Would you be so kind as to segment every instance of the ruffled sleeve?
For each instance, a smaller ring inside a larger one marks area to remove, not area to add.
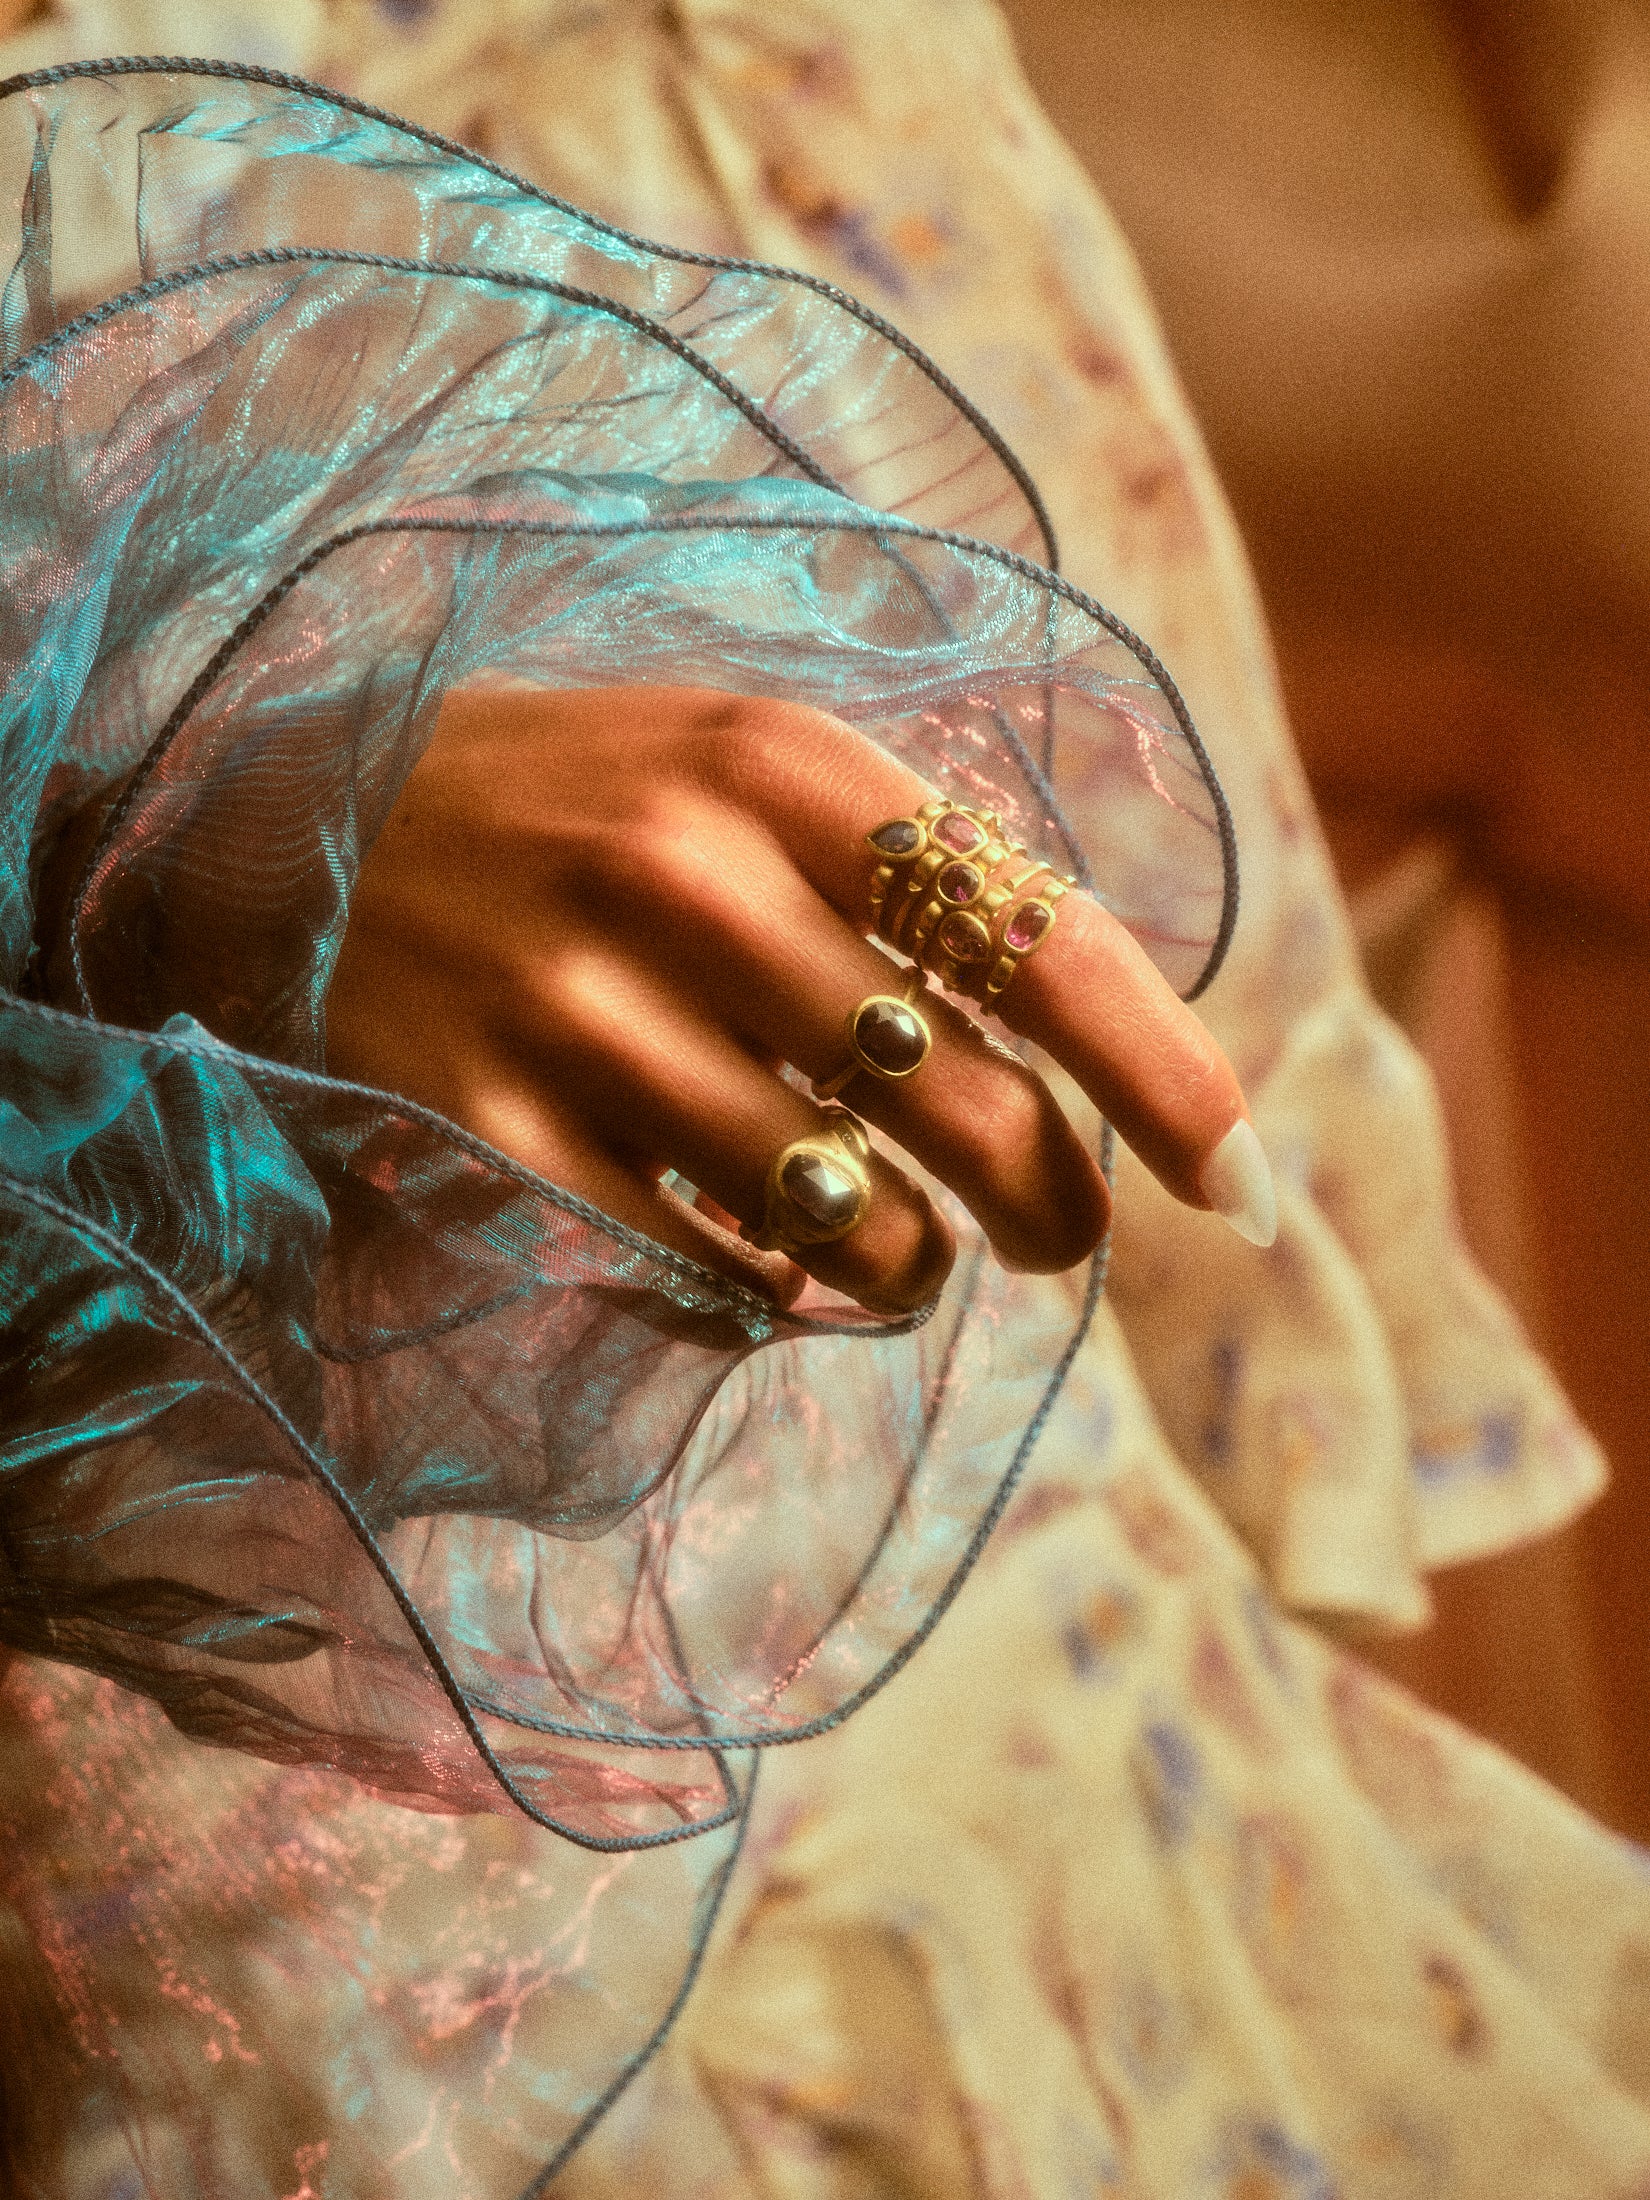
[[[914,346],[818,281],[644,245],[443,142],[296,81],[212,64],[125,62],[43,72],[0,95],[18,235],[4,302],[0,467],[7,512],[0,732],[11,858],[0,880],[5,1349],[16,1409],[0,1452],[4,1638],[144,1688],[185,1731],[282,1761],[327,1765],[427,1808],[510,1807],[597,1849],[661,1843],[738,1817],[742,1779],[726,1754],[830,1725],[900,1663],[949,1601],[1022,1464],[1083,1327],[970,1250],[928,1318],[882,1322],[820,1294],[788,1312],[646,1240],[423,1109],[325,1075],[325,997],[358,865],[453,687],[470,680],[685,683],[822,704],[1097,885],[1188,989],[1219,960],[1236,906],[1230,819],[1179,694],[1125,626],[1037,562],[1047,525],[1018,461]],[[1096,798],[1079,836],[1050,775]]]

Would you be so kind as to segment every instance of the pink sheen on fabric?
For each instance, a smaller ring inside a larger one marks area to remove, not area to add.
[[[228,2067],[316,1957],[283,1937],[289,1981],[222,1979],[181,1920],[224,1899],[289,1918],[274,1882],[353,1871],[339,1823],[370,1821],[358,1868],[435,1874],[441,1814],[495,1817],[522,1846],[485,2005],[530,1944],[580,1947],[565,2058],[514,2078],[501,2108],[473,2069],[451,2098],[553,2163],[646,2048],[704,1944],[749,1801],[753,1749],[830,1727],[896,1671],[948,1604],[1021,1469],[1088,1317],[991,1265],[964,1215],[956,1277],[925,1320],[884,1322],[816,1290],[785,1311],[634,1233],[422,1108],[325,1076],[325,999],[358,865],[457,685],[691,683],[823,706],[1059,867],[1079,870],[1190,991],[1219,961],[1236,907],[1230,820],[1178,694],[1129,630],[1036,562],[1052,549],[1024,474],[946,382],[872,315],[783,272],[688,259],[617,234],[460,151],[299,84],[206,65],[118,64],[49,72],[0,96],[0,150],[21,216],[3,323],[0,925],[0,1326],[15,1409],[0,1440],[0,1635],[48,1725],[66,1691],[108,1746],[60,1775],[61,1802],[106,1829],[78,1890],[18,1890],[72,2017],[63,2098],[188,2101],[119,2012],[121,1966],[140,1947]],[[110,1800],[116,1729],[160,1718],[221,1754],[221,1812],[191,1833],[160,1768],[140,1806]],[[431,2095],[373,2072],[375,2138],[352,2109],[344,2038],[308,2146],[370,2158],[414,2145]],[[232,2142],[181,2120],[164,2194],[236,2192]],[[64,908],[36,902],[45,857],[90,812],[100,820]],[[1062,785],[1108,791],[1088,846],[1063,821]],[[370,1951],[335,1954],[371,1995]]]

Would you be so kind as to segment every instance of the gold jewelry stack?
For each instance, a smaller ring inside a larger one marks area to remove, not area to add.
[[[760,1251],[781,1250],[794,1257],[802,1248],[835,1242],[847,1236],[862,1223],[870,1199],[869,1138],[858,1118],[841,1106],[827,1108],[822,1130],[790,1143],[775,1156],[766,1177],[764,1223],[760,1229],[747,1225],[741,1234]]]
[[[870,901],[879,936],[936,978],[943,987],[995,1006],[1023,961],[1046,941],[1057,920],[1059,903],[1076,883],[1005,838],[997,816],[936,798],[912,816],[888,820],[866,836],[881,859],[871,882]]]

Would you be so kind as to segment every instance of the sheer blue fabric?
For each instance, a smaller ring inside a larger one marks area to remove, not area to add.
[[[656,680],[798,699],[830,710],[1090,884],[1187,993],[1213,974],[1236,910],[1231,828],[1203,751],[1167,675],[1121,623],[1056,577],[1041,507],[1012,457],[935,370],[874,316],[805,277],[669,252],[617,233],[457,148],[297,82],[212,64],[138,61],[52,71],[0,88],[10,269],[0,301],[0,972],[1,1640],[141,1690],[185,1733],[440,1811],[515,1811],[597,1853],[715,1833],[694,1890],[701,1928],[748,1791],[750,1750],[831,1724],[898,1666],[948,1602],[1026,1456],[1083,1326],[990,1263],[967,1221],[956,1276],[927,1318],[888,1322],[817,1295],[788,1312],[648,1241],[424,1109],[325,1074],[325,1002],[358,868],[454,686],[501,675],[564,688]],[[1076,846],[1059,795],[1080,783],[1104,838]]]

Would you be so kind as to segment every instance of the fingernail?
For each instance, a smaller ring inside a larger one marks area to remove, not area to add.
[[[1249,1121],[1239,1118],[1206,1160],[1201,1175],[1201,1189],[1212,1205],[1246,1241],[1261,1247],[1271,1246],[1277,1234],[1277,1204],[1272,1172],[1259,1138]]]

